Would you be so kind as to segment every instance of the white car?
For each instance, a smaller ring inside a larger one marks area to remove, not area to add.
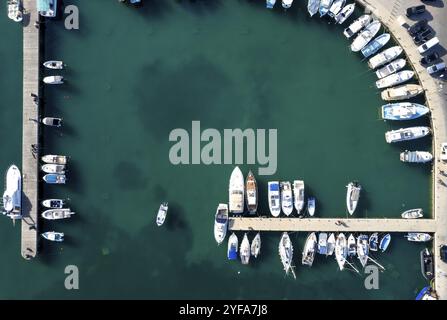
[[[446,161],[447,159],[447,143],[442,143],[441,146],[441,152],[440,159],[444,161]]]
[[[438,72],[443,71],[446,69],[446,64],[444,62],[440,62],[442,63],[435,64],[427,68],[427,71],[429,74],[433,74]]]
[[[433,47],[438,44],[439,44],[439,39],[436,37],[433,38],[424,43],[418,47],[418,51],[422,54],[426,52]]]

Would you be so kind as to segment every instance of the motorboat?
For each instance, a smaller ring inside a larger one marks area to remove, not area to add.
[[[57,155],[46,155],[41,158],[43,162],[51,164],[55,164],[66,165],[68,161],[68,157],[67,156]]]
[[[17,0],[9,0],[7,3],[8,18],[16,22],[22,22],[23,20],[23,15],[21,1]]]
[[[356,34],[364,27],[369,24],[371,20],[371,16],[367,14],[361,16],[352,22],[348,27],[344,29],[343,33],[345,37],[349,39],[350,38]]]
[[[377,80],[375,84],[378,89],[385,88],[397,85],[405,82],[410,80],[414,76],[414,72],[409,70],[403,70],[405,71],[400,71],[398,72],[381,79]]]
[[[43,80],[45,84],[56,85],[63,84],[64,82],[64,77],[62,76],[46,76],[48,77],[44,77]]]
[[[413,242],[427,242],[431,240],[433,240],[432,239],[431,235],[427,233],[409,232],[406,236],[407,240]]]
[[[259,255],[261,247],[261,240],[260,233],[258,232],[252,241],[251,246],[251,255],[255,257],[256,259],[258,255]]]
[[[63,174],[47,174],[43,176],[43,179],[46,183],[51,184],[65,184],[66,182],[66,176]]]
[[[217,243],[219,245],[223,242],[226,236],[228,225],[229,216],[228,215],[228,205],[226,204],[219,204],[216,211],[214,223],[214,236]]]
[[[423,277],[429,282],[431,282],[435,276],[434,271],[434,259],[432,254],[429,250],[429,249],[425,248],[420,252],[420,256],[421,270]]]
[[[385,50],[369,59],[368,64],[368,65],[371,69],[375,69],[390,62],[395,59],[401,54],[402,54],[403,50],[401,46],[394,46]]]
[[[296,277],[292,266],[293,252],[293,246],[291,242],[290,238],[287,232],[284,232],[282,235],[280,240],[278,249],[281,261],[283,265],[284,270],[288,275],[290,271],[294,277],[295,279]]]
[[[57,242],[63,242],[64,240],[64,233],[52,231],[48,232],[46,232],[41,234],[42,237],[50,241]]]
[[[308,3],[307,8],[308,12],[311,17],[318,12],[320,4],[320,0],[308,0]]]
[[[344,23],[353,13],[355,9],[355,3],[353,3],[346,5],[335,17],[335,19],[336,23],[340,24],[340,25]]]
[[[308,236],[305,243],[304,248],[302,255],[302,264],[311,267],[313,263],[315,255],[317,243],[317,238],[315,232],[311,232]]]
[[[56,70],[60,70],[64,68],[64,64],[63,61],[50,60],[43,63],[44,67],[46,67],[48,69]]]
[[[74,212],[72,212],[71,209],[67,208],[65,209],[52,209],[46,210],[41,214],[42,218],[49,220],[59,220],[69,218],[76,213]]]
[[[47,126],[56,127],[61,127],[62,125],[62,118],[48,117],[46,117],[42,119],[42,123]]]
[[[309,197],[307,203],[307,211],[309,215],[309,216],[313,217],[315,213],[316,204],[316,200],[315,197]]]
[[[288,9],[292,6],[293,0],[282,0],[282,6],[284,9]]]
[[[334,253],[336,241],[335,242],[335,237],[334,233],[331,233],[328,238],[327,241],[327,251],[326,256],[330,256]]]
[[[353,234],[350,234],[347,241],[348,249],[348,257],[355,256],[357,251],[357,247],[356,240]]]
[[[293,201],[292,190],[291,185],[289,181],[285,181],[287,182],[282,182],[280,183],[281,193],[281,204],[282,210],[286,216],[288,216],[292,213],[293,209]]]
[[[268,182],[268,190],[269,208],[272,215],[272,216],[277,217],[280,215],[281,211],[280,199],[279,182],[275,181],[271,182]]]
[[[235,214],[240,214],[244,212],[244,178],[240,169],[237,165],[232,172],[229,183],[229,212]]]
[[[387,234],[383,236],[379,243],[379,249],[383,252],[385,252],[389,246],[389,245],[391,241],[391,235],[389,234]]]
[[[379,245],[379,240],[378,233],[376,232],[372,234],[371,235],[369,238],[369,247],[370,251],[374,251],[374,252],[378,251]]]
[[[11,165],[8,169],[6,173],[6,185],[5,190],[3,194],[3,204],[4,210],[7,216],[14,220],[22,218],[21,217],[22,188],[22,178],[21,173],[19,169],[16,165]]]
[[[357,239],[357,255],[360,262],[363,267],[365,267],[367,263],[369,256],[369,251],[368,236],[364,234],[361,234]]]
[[[378,32],[380,30],[381,24],[378,20],[374,20],[374,21],[367,25],[363,31],[355,38],[351,45],[351,51],[356,52],[357,52],[364,48],[372,39]]]
[[[248,210],[250,214],[254,214],[257,212],[258,200],[257,183],[254,175],[251,170],[250,170],[247,176],[246,181],[245,192],[246,190],[246,201]]]
[[[380,35],[373,40],[361,50],[362,55],[366,58],[367,58],[375,54],[383,47],[387,44],[391,37],[389,33],[385,33]]]
[[[390,101],[400,100],[407,99],[411,98],[423,93],[424,89],[420,85],[414,84],[405,84],[407,85],[398,86],[400,87],[389,88],[381,92],[381,96],[383,100]]]
[[[160,205],[156,218],[156,222],[157,226],[160,226],[164,224],[167,215],[168,209],[168,202],[164,202]]]
[[[228,243],[227,256],[228,260],[235,260],[237,259],[238,247],[238,239],[235,233],[234,234],[233,232],[229,238]]]
[[[50,173],[65,174],[65,165],[51,164],[45,164],[41,166],[42,171],[46,173]]]
[[[318,238],[318,253],[322,255],[327,255],[328,249],[328,245],[327,243],[328,237],[327,233],[323,232],[320,232]]]
[[[273,9],[274,5],[275,7],[276,1],[277,0],[266,0],[266,8],[271,9]]]
[[[422,151],[411,151],[405,150],[404,152],[400,153],[400,161],[404,162],[413,163],[424,163],[431,162],[433,158],[433,156],[430,152]]]
[[[430,134],[431,132],[430,128],[429,127],[421,126],[417,126],[415,127],[403,128],[396,130],[389,131],[385,133],[385,138],[387,143],[393,143],[403,141],[407,141],[416,139],[424,137]]]
[[[361,190],[361,186],[357,181],[353,181],[348,184],[347,187],[346,201],[347,209],[350,215],[352,215],[355,211],[358,204]]]
[[[345,235],[341,232],[337,237],[335,245],[335,257],[339,267],[341,271],[344,269],[344,265],[346,261],[348,251],[347,248],[347,241]]]
[[[54,209],[61,209],[65,205],[65,201],[61,199],[46,199],[41,202],[42,206],[47,208]]]
[[[59,0],[42,0],[37,2],[37,8],[38,12],[41,16],[49,18],[53,18],[57,16],[57,1]]]
[[[320,18],[327,14],[333,2],[333,0],[321,0],[319,8]]]
[[[328,12],[327,13],[331,18],[335,18],[337,14],[341,11],[346,2],[346,0],[334,0]]]
[[[299,215],[304,207],[305,200],[304,189],[304,181],[300,180],[294,180],[293,185],[294,205],[298,213]]]
[[[429,113],[430,109],[423,105],[415,103],[405,102],[399,102],[397,103],[393,103],[382,106],[382,119],[387,120],[411,120],[416,119]]]
[[[419,208],[415,209],[412,209],[404,211],[401,216],[405,219],[413,219],[422,218],[423,216],[423,209]]]
[[[377,77],[380,79],[385,77],[398,71],[404,68],[406,64],[406,60],[401,58],[393,61],[379,69],[375,72]]]
[[[241,243],[240,250],[240,256],[242,264],[246,265],[249,263],[250,255],[251,255],[250,244],[248,238],[247,233],[245,233],[243,239]]]

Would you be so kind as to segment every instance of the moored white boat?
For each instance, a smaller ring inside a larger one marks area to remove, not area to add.
[[[412,209],[404,211],[401,216],[405,219],[413,219],[422,218],[423,216],[423,209],[419,208],[415,208],[417,209]]]
[[[341,11],[346,2],[346,0],[334,0],[328,12],[327,13],[331,18],[335,18],[337,14]]]
[[[374,20],[374,21],[367,25],[363,31],[354,39],[350,47],[352,52],[357,52],[364,48],[372,39],[378,32],[380,30],[381,24],[378,20]]]
[[[339,267],[341,271],[344,269],[344,265],[346,261],[347,255],[347,241],[345,235],[341,232],[337,237],[335,245],[335,257]]]
[[[43,179],[46,183],[51,184],[65,184],[66,182],[66,176],[62,174],[47,174],[43,176]]]
[[[353,234],[350,234],[347,241],[348,249],[348,256],[355,256],[357,251],[357,247],[356,240]]]
[[[400,154],[400,161],[404,162],[413,163],[426,163],[432,161],[433,157],[433,156],[430,152],[422,151],[409,151],[407,150],[401,153]]]
[[[54,209],[61,209],[65,205],[65,201],[62,199],[47,199],[42,201],[42,206],[47,208]]]
[[[402,47],[398,46],[393,46],[381,52],[369,59],[368,64],[368,65],[371,69],[375,69],[397,58],[403,51]]]
[[[409,70],[403,70],[405,71],[400,71],[398,72],[381,79],[377,80],[375,84],[378,89],[385,88],[400,84],[410,80],[414,75],[414,72]]]
[[[62,125],[62,118],[48,117],[46,117],[42,119],[42,123],[47,126],[56,127],[61,127]]]
[[[42,161],[46,163],[55,164],[65,165],[68,161],[68,157],[67,156],[57,155],[46,155],[42,157]]]
[[[385,234],[380,241],[379,245],[379,249],[383,252],[385,252],[389,246],[389,245],[391,241],[391,235],[389,234]]]
[[[355,9],[355,3],[353,3],[346,5],[335,17],[336,24],[337,23],[341,25],[342,24],[351,16]]]
[[[229,185],[229,213],[239,214],[243,213],[244,209],[244,180],[243,175],[239,167],[237,165],[233,170],[230,178]]]
[[[378,233],[376,232],[372,234],[371,235],[369,238],[369,247],[370,251],[378,251],[379,245],[378,237]]]
[[[307,8],[308,12],[311,17],[318,12],[320,4],[320,0],[308,0],[308,3]]]
[[[334,253],[336,241],[335,238],[335,234],[333,233],[331,233],[328,238],[327,241],[327,251],[326,256],[330,256]]]
[[[23,19],[22,5],[20,0],[10,0],[6,2],[8,3],[7,4],[8,18],[16,22],[20,22],[24,20]]]
[[[43,63],[44,67],[55,70],[60,70],[64,68],[64,64],[63,61],[50,60]]]
[[[261,247],[261,237],[259,232],[258,232],[252,241],[251,246],[251,255],[255,257],[256,259],[258,255],[259,255]]]
[[[43,78],[44,83],[54,85],[63,84],[64,82],[64,78],[61,76],[46,76],[48,77],[44,77],[44,80]]]
[[[354,182],[350,182],[347,186],[347,190],[346,201],[347,209],[350,215],[352,215],[355,211],[358,204],[359,199],[361,190],[361,185],[356,181],[352,181]]]
[[[277,0],[266,0],[266,8],[271,9],[273,9],[274,5],[275,7],[276,1]]]
[[[306,240],[302,254],[302,264],[311,267],[313,263],[315,255],[317,242],[317,238],[315,232],[311,232],[308,236]]]
[[[285,9],[287,9],[291,7],[293,2],[293,0],[282,0],[282,7]]]
[[[42,237],[50,241],[57,242],[63,242],[64,240],[64,233],[52,231],[48,232],[46,232],[41,234]]]
[[[380,35],[373,40],[361,50],[362,55],[366,58],[376,53],[389,41],[391,37],[389,33],[385,33]]]
[[[363,267],[365,267],[367,263],[369,256],[369,251],[368,236],[364,234],[361,234],[357,239],[357,255],[360,262]]]
[[[224,240],[225,239],[228,226],[228,205],[226,204],[219,204],[216,211],[214,223],[214,235],[216,242],[217,242],[219,246]]]
[[[423,87],[419,85],[415,84],[405,84],[407,85],[402,85],[397,87],[389,88],[381,92],[381,98],[386,101],[393,101],[407,99],[411,98],[423,93],[424,91]]]
[[[319,11],[320,17],[322,17],[327,14],[333,2],[333,0],[321,0],[320,2]]]
[[[406,60],[401,58],[393,61],[379,69],[375,72],[377,77],[380,79],[385,77],[398,71],[404,68],[406,64]]]
[[[41,214],[42,218],[49,220],[57,220],[69,218],[76,213],[74,212],[72,212],[71,209],[67,208],[65,209],[52,209],[46,210]]]
[[[251,255],[250,248],[250,244],[248,238],[247,233],[245,233],[243,239],[241,243],[240,250],[240,256],[242,264],[246,265],[249,263],[250,255]]]
[[[16,165],[11,165],[8,169],[6,173],[6,185],[5,190],[3,194],[3,205],[5,212],[5,214],[14,220],[22,218],[21,217],[22,188],[22,178],[21,173],[19,169]]]
[[[160,206],[156,217],[156,222],[157,226],[160,226],[164,224],[167,215],[168,209],[168,204],[167,202],[163,202]]]
[[[315,197],[309,197],[307,203],[307,211],[309,215],[309,216],[313,217],[315,213],[316,205],[316,201]]]
[[[371,20],[371,16],[366,14],[361,16],[352,22],[348,27],[344,29],[343,33],[345,37],[349,39],[350,38],[358,32],[364,27],[369,24]]]
[[[50,173],[65,174],[65,165],[51,164],[45,164],[41,166],[42,171],[46,173]]]
[[[305,202],[304,187],[304,181],[300,180],[294,180],[293,185],[294,205],[297,212],[299,215],[304,207]]]
[[[245,189],[246,193],[246,201],[248,210],[250,214],[254,214],[257,212],[258,200],[257,183],[254,175],[251,170],[250,170],[247,176],[246,181],[246,185]]]
[[[328,242],[328,237],[327,233],[323,232],[320,232],[318,238],[318,253],[323,255],[327,255],[328,251],[328,247],[327,240]]]
[[[424,137],[430,134],[431,132],[430,128],[429,127],[421,126],[417,126],[415,127],[403,128],[396,130],[389,131],[385,133],[385,138],[387,143],[393,143],[403,141],[407,141],[416,139]]]
[[[285,181],[280,183],[281,191],[281,204],[282,210],[286,216],[288,216],[292,213],[293,209],[293,201],[292,190],[291,185],[289,181]]]
[[[410,120],[418,118],[427,114],[431,111],[429,108],[423,105],[415,103],[405,102],[400,102],[396,103],[393,103],[382,106],[381,111],[382,119],[387,120]]]
[[[280,198],[279,182],[275,181],[271,181],[273,182],[268,182],[268,194],[269,208],[272,215],[272,216],[277,217],[279,216],[281,211]]]
[[[229,236],[227,251],[227,256],[228,260],[235,260],[237,259],[238,247],[238,239],[235,233],[232,233],[230,237]]]
[[[405,237],[406,237],[408,241],[415,242],[427,242],[433,239],[430,234],[426,233],[409,232]]]
[[[283,265],[284,270],[288,275],[290,271],[295,279],[296,277],[292,266],[293,252],[293,246],[291,242],[290,238],[287,232],[284,232],[282,235],[280,240],[278,249],[281,261]]]

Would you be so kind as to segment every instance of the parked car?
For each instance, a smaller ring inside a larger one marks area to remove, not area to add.
[[[438,72],[445,71],[446,67],[446,64],[444,62],[440,62],[442,63],[435,64],[427,68],[427,72],[430,74],[433,74]]]
[[[442,245],[440,249],[440,257],[443,262],[447,263],[447,245]]]
[[[439,57],[440,57],[438,52],[432,52],[434,53],[425,56],[420,60],[421,64],[427,65],[430,64],[439,59]]]
[[[419,45],[431,39],[434,34],[434,32],[430,29],[425,29],[425,30],[421,32],[416,34],[413,38],[414,43],[417,45]]]
[[[426,52],[430,49],[432,48],[439,43],[439,39],[436,37],[434,37],[418,47],[418,51],[422,54]]]
[[[417,22],[408,28],[408,31],[411,36],[415,36],[418,33],[428,28],[428,21],[425,19],[424,19]]]
[[[440,158],[441,160],[446,161],[447,159],[447,143],[445,142],[441,144],[441,153]]]
[[[415,6],[407,8],[406,12],[406,16],[408,17],[412,17],[412,16],[424,13],[426,10],[425,5],[418,5],[420,6]]]

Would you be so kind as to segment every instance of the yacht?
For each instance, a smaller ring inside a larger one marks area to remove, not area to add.
[[[229,238],[228,243],[227,256],[228,260],[235,260],[237,259],[238,245],[238,239],[235,233],[232,233],[230,237]]]
[[[51,209],[61,209],[65,205],[65,201],[61,199],[45,199],[47,200],[43,200],[41,204],[42,204],[43,207]]]
[[[298,213],[299,215],[304,207],[305,200],[304,191],[304,181],[300,180],[294,180],[293,185],[294,205]]]
[[[219,245],[223,242],[226,236],[226,234],[228,226],[228,205],[226,204],[219,204],[216,211],[214,223],[214,236],[217,243]]]
[[[293,209],[293,201],[292,190],[290,182],[286,181],[287,182],[282,182],[280,183],[281,191],[281,202],[282,210],[286,216],[288,216],[292,213]]]
[[[56,70],[60,70],[64,68],[64,64],[63,61],[50,60],[43,63],[44,67],[49,69]]]
[[[410,80],[414,75],[414,72],[409,70],[403,70],[405,71],[400,71],[398,72],[381,79],[377,80],[375,84],[378,89],[386,88],[400,84]]]
[[[433,158],[433,156],[430,152],[422,151],[409,151],[407,150],[401,153],[400,154],[400,161],[404,162],[413,163],[424,163],[431,162]]]
[[[239,167],[237,165],[232,172],[229,183],[229,213],[240,214],[244,212],[244,180],[243,175]]]
[[[65,174],[65,165],[51,164],[45,164],[41,166],[42,171],[46,173],[50,173]]]
[[[355,3],[354,3],[346,5],[336,16],[335,19],[336,23],[340,24],[340,25],[344,23],[353,13],[355,9]]]
[[[318,253],[323,255],[327,255],[328,249],[327,241],[328,237],[327,233],[324,232],[320,232],[318,238],[318,243],[317,247],[318,249]]]
[[[357,251],[356,239],[355,238],[353,234],[350,234],[347,241],[348,248],[348,252],[347,256],[355,256]]]
[[[355,38],[351,45],[351,51],[356,52],[357,52],[364,48],[372,39],[378,32],[380,30],[381,24],[378,20],[374,20],[374,21],[367,25],[363,31]]]
[[[68,161],[68,157],[67,156],[57,155],[46,155],[42,157],[42,161],[46,163],[53,164],[55,164],[66,165]]]
[[[327,14],[333,2],[333,0],[321,0],[319,8],[320,18]]]
[[[268,190],[269,208],[272,215],[272,216],[277,217],[280,215],[281,210],[280,199],[279,182],[275,181],[271,182],[268,182]]]
[[[403,51],[402,47],[398,46],[394,46],[385,50],[369,59],[368,64],[368,66],[372,69],[376,69],[376,68],[386,64],[397,58]]]
[[[374,252],[378,251],[379,246],[378,237],[378,233],[376,232],[372,234],[371,235],[369,238],[369,247],[370,251],[374,251]]]
[[[53,209],[45,210],[42,214],[42,218],[49,220],[57,220],[69,218],[76,213],[74,212],[72,212],[71,209],[67,208],[68,209]]]
[[[406,64],[406,60],[401,58],[393,61],[379,69],[375,72],[377,77],[380,79],[385,77],[398,71],[404,68]]]
[[[313,217],[315,213],[316,204],[316,200],[315,197],[309,197],[307,203],[307,211],[309,215],[309,216]]]
[[[38,12],[41,16],[49,18],[53,18],[57,16],[57,1],[59,0],[45,0],[43,1],[38,1],[38,6],[37,8]]]
[[[284,9],[288,9],[292,6],[293,0],[282,0],[282,6]]]
[[[269,9],[273,9],[274,5],[275,7],[276,1],[277,0],[266,0],[266,7]]]
[[[393,103],[382,106],[382,119],[387,120],[410,120],[418,118],[427,114],[431,111],[429,108],[423,105],[415,103],[405,102],[399,102],[397,103]]]
[[[400,87],[389,88],[381,92],[381,98],[386,101],[391,101],[407,99],[411,98],[423,93],[424,89],[420,85],[414,84],[405,84],[407,85],[398,86]]]
[[[259,255],[261,247],[261,239],[259,231],[254,238],[251,244],[251,255],[255,257],[256,259],[258,255]]]
[[[249,262],[251,252],[250,251],[250,244],[248,238],[247,233],[245,233],[243,239],[241,243],[240,250],[240,256],[242,264],[247,265]]]
[[[54,127],[61,127],[62,125],[62,118],[48,117],[46,117],[42,119],[42,123],[47,126]]]
[[[327,13],[331,18],[335,18],[342,9],[346,2],[346,0],[334,0],[328,12]]]
[[[43,176],[43,179],[46,183],[51,184],[65,184],[66,182],[66,176],[61,174],[47,174]]]
[[[404,211],[401,216],[405,219],[413,219],[422,218],[423,216],[423,209],[419,208],[415,209],[412,209]]]
[[[64,233],[63,233],[52,231],[48,232],[46,232],[41,234],[42,237],[50,241],[57,242],[63,242],[64,240]]]
[[[295,279],[296,277],[292,266],[293,252],[293,246],[291,242],[290,238],[287,232],[284,232],[281,237],[279,244],[278,250],[279,252],[280,258],[284,268],[284,270],[288,275],[290,271],[294,277]]]
[[[347,186],[347,190],[346,201],[347,209],[350,215],[352,215],[355,211],[358,204],[359,199],[361,190],[361,186],[358,182],[354,181],[355,182],[350,182]]]
[[[22,6],[21,1],[17,0],[10,0],[7,2],[8,18],[16,22],[21,22],[23,21],[23,17]]]
[[[308,12],[311,17],[317,13],[319,9],[320,4],[320,0],[308,0],[308,3],[307,8]]]
[[[304,248],[302,255],[302,264],[311,267],[313,263],[315,255],[317,243],[317,238],[315,232],[311,232],[308,236],[305,243]]]
[[[328,238],[327,241],[327,251],[326,256],[330,256],[334,253],[336,241],[335,242],[335,237],[334,233],[331,233]]]
[[[341,271],[344,269],[344,265],[346,261],[348,251],[347,248],[347,241],[345,235],[341,232],[337,237],[335,245],[335,257],[339,267]]]
[[[407,141],[416,139],[424,137],[430,134],[431,132],[430,128],[429,127],[421,126],[417,126],[415,127],[403,128],[396,130],[389,131],[385,133],[385,138],[387,143],[393,143],[403,141]]]
[[[64,82],[64,78],[61,76],[46,76],[48,77],[44,77],[44,80],[43,78],[44,83],[54,85],[63,84]]]
[[[156,218],[156,222],[157,226],[162,226],[164,223],[167,215],[168,209],[168,202],[164,202],[160,205]]]
[[[369,249],[368,240],[368,236],[364,234],[361,234],[357,239],[357,255],[360,262],[363,267],[365,267],[367,263],[368,259]]]
[[[361,50],[362,55],[366,58],[375,54],[384,46],[387,44],[391,37],[389,33],[385,33],[380,35],[373,40]]]
[[[252,171],[249,171],[249,172],[246,179],[246,187],[245,185],[246,197],[247,207],[250,214],[255,214],[257,211],[258,202],[257,191],[257,183]]]
[[[432,240],[432,238],[430,234],[424,233],[409,232],[406,236],[407,240],[413,242],[426,242]]]
[[[389,234],[385,234],[380,241],[379,245],[379,249],[383,252],[385,252],[389,246],[389,245],[391,241],[391,235]]]
[[[6,173],[6,187],[3,196],[3,205],[6,215],[13,219],[13,220],[21,218],[21,212],[22,190],[22,180],[21,173],[19,169],[16,165],[11,165],[8,169]]]
[[[369,24],[371,20],[371,16],[366,14],[364,15],[363,15],[358,18],[346,28],[344,29],[343,33],[345,37],[349,39],[350,38],[356,34],[364,27]]]

